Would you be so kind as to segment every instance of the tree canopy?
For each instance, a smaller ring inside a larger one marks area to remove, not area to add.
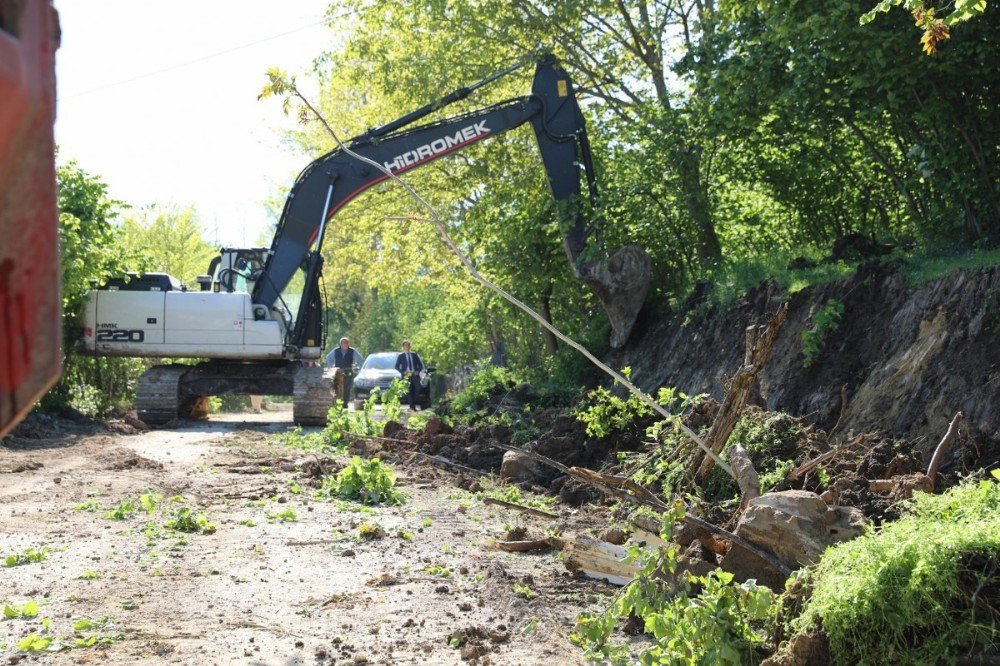
[[[330,5],[335,47],[316,58],[314,74],[322,84],[316,106],[345,138],[393,119],[459,87],[544,51],[555,52],[573,76],[582,95],[599,174],[598,241],[610,247],[639,244],[654,258],[654,302],[664,306],[700,281],[724,282],[746,263],[822,257],[842,235],[863,234],[898,245],[994,244],[1000,235],[1000,194],[997,190],[1000,121],[997,12],[981,3],[955,5],[951,25],[973,9],[978,16],[928,58],[914,41],[905,14],[897,12],[860,26],[858,4],[842,0],[810,5],[791,0],[652,0],[353,0]],[[559,347],[534,324],[467,280],[428,225],[400,219],[421,212],[399,187],[386,183],[339,212],[326,240],[327,292],[334,338],[348,332],[377,348],[409,336],[421,350],[456,364],[483,355],[550,372]],[[560,231],[531,132],[517,129],[404,176],[448,219],[450,230],[482,271],[567,331],[600,347],[608,323],[596,303],[571,277],[560,247]],[[523,70],[434,115],[439,119],[529,92],[529,71]],[[306,120],[291,139],[315,158],[335,147],[321,124]]]

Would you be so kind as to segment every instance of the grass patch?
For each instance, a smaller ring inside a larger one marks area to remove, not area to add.
[[[847,664],[880,663],[908,664],[949,663],[962,654],[996,651],[1000,645],[1000,611],[997,606],[1000,583],[1000,485],[992,480],[960,485],[941,495],[917,494],[905,517],[865,536],[830,549],[808,576],[815,589],[803,612],[791,625],[800,633],[821,625],[828,635],[835,662]]]
[[[904,258],[904,273],[910,285],[920,285],[943,277],[958,269],[974,271],[1000,265],[1000,248],[988,249],[950,248],[952,249],[930,249]]]

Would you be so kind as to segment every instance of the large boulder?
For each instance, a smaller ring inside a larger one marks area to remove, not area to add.
[[[784,565],[793,570],[816,562],[828,546],[855,538],[863,533],[866,521],[861,511],[853,507],[828,506],[816,493],[798,490],[790,490],[765,494],[750,501],[735,530],[737,535],[773,553]],[[721,563],[722,568],[733,573],[740,580],[753,579],[776,590],[783,589],[785,576],[756,555],[734,544]]]
[[[542,470],[540,463],[521,453],[514,451],[506,451],[503,456],[500,473],[501,479],[511,483],[519,483],[523,482],[536,483],[541,476]]]

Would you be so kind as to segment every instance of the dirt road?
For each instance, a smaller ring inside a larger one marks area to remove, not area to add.
[[[111,433],[91,427],[68,428],[0,445],[0,557],[43,551],[42,561],[0,568],[0,602],[31,616],[30,601],[38,602],[38,615],[0,622],[0,657],[12,663],[40,658],[46,663],[173,663],[226,664],[419,663],[564,664],[581,662],[580,653],[566,638],[579,611],[599,608],[616,589],[569,577],[556,554],[505,554],[488,545],[513,525],[523,524],[540,537],[553,525],[486,504],[455,487],[453,474],[424,465],[394,466],[408,501],[403,506],[368,509],[352,503],[318,501],[296,463],[305,457],[303,451],[266,444],[266,434],[288,428],[287,413],[231,416],[132,435]],[[216,527],[214,533],[182,533],[164,526],[181,506],[203,513]],[[67,644],[62,651],[33,653],[18,649],[18,643],[33,632],[52,649]],[[138,499],[146,493],[147,504],[161,496],[148,514]],[[104,517],[117,508],[123,520]],[[78,639],[94,647],[74,647]]]

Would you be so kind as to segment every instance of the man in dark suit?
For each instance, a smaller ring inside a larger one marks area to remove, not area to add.
[[[418,395],[420,383],[420,373],[424,370],[424,366],[420,358],[416,353],[411,351],[411,344],[409,340],[405,340],[402,344],[403,352],[398,355],[395,365],[395,369],[401,374],[404,379],[408,379],[409,385],[408,398],[410,409],[415,411],[418,400]]]
[[[350,346],[348,337],[342,337],[339,342],[339,346],[327,355],[326,362],[328,366],[333,366],[339,369],[336,386],[343,400],[343,406],[347,409],[353,382],[353,378],[363,361],[359,352]]]

